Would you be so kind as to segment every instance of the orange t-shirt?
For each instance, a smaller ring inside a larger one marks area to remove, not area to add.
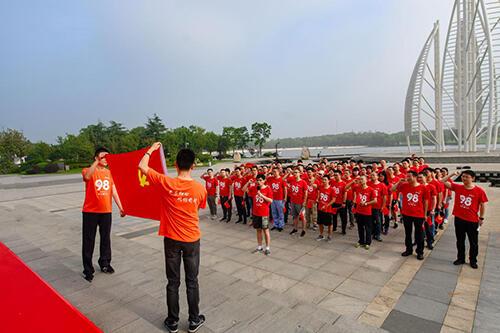
[[[161,195],[161,205],[159,235],[175,240],[183,242],[194,242],[200,239],[200,235],[198,209],[206,207],[206,201],[207,193],[205,187],[195,180],[185,180],[177,178],[172,178],[165,175],[161,174],[150,168],[148,172],[147,177],[151,184],[159,188]]]
[[[84,205],[82,211],[90,213],[112,213],[112,199],[113,179],[109,170],[105,168],[96,168],[90,180],[84,179],[86,188]],[[82,169],[82,176],[85,176],[89,168]]]

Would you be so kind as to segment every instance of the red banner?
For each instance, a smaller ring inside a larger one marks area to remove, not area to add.
[[[32,333],[30,332],[43,333],[66,332],[77,333],[101,333],[103,332],[39,276],[34,272],[18,257],[8,248],[0,242],[0,326],[0,332]]]
[[[127,215],[156,220],[160,220],[160,196],[157,192],[157,189],[149,184],[146,177],[138,168],[139,163],[149,148],[122,154],[110,154],[105,157],[107,161],[118,193],[124,210]],[[149,167],[162,174],[166,174],[167,170],[162,149],[158,149],[150,155]]]

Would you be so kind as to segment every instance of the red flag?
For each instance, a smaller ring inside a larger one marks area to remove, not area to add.
[[[160,196],[156,188],[150,185],[146,177],[138,168],[139,163],[149,148],[121,154],[110,154],[105,157],[107,161],[118,193],[124,210],[127,215],[156,220],[160,220]],[[167,174],[164,155],[162,149],[158,149],[151,154],[149,166],[158,172],[163,174]]]

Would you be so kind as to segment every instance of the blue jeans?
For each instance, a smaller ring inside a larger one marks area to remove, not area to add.
[[[279,228],[283,228],[284,226],[284,211],[283,213],[284,204],[283,200],[273,200],[271,204],[271,210],[273,218],[274,227]]]

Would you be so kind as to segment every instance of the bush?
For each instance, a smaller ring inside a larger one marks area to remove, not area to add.
[[[34,165],[31,169],[26,170],[26,174],[30,175],[39,174],[41,173],[41,169],[38,165]]]
[[[59,166],[57,164],[54,163],[46,165],[44,169],[45,173],[55,173],[59,171]]]
[[[197,163],[201,163],[205,164],[213,160],[212,156],[209,154],[201,154],[197,155]]]

